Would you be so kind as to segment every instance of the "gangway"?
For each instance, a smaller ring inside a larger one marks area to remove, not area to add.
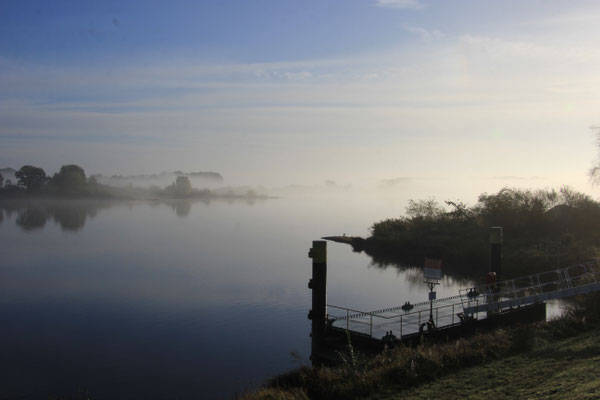
[[[518,278],[459,290],[458,295],[433,300],[434,305],[432,314],[436,329],[455,326],[466,320],[487,318],[489,313],[499,313],[529,305],[576,295],[600,291],[600,258],[584,263]],[[401,305],[373,311],[363,311],[327,304],[327,319],[329,325],[377,338],[393,334],[397,339],[422,331],[424,323],[430,319],[430,300],[413,304],[410,310]]]
[[[459,290],[463,306],[463,312],[468,315],[480,312],[492,312],[514,307],[543,302],[549,300],[556,299],[594,292],[600,290],[600,260],[594,260],[584,263],[514,279]]]

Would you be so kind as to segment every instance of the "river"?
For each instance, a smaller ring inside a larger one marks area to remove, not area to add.
[[[310,292],[306,285],[311,273],[311,261],[307,256],[311,241],[330,234],[366,235],[373,221],[402,214],[407,201],[385,197],[339,196],[301,196],[249,201],[61,201],[0,204],[0,259],[0,333],[0,397],[44,398],[87,391],[94,398],[136,398],[159,399],[191,398],[224,399],[256,387],[270,377],[308,362],[310,350],[310,321],[306,318],[310,305]],[[428,299],[419,269],[374,266],[366,255],[355,253],[345,244],[328,243],[328,303],[364,310],[370,310]],[[437,296],[453,295],[469,283],[446,276]]]

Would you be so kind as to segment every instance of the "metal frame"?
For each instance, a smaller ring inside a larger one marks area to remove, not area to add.
[[[460,290],[458,295],[433,300],[433,303],[441,305],[433,308],[436,328],[445,328],[460,324],[463,317],[476,319],[485,318],[488,312],[495,312],[554,299],[600,291],[600,258],[584,263],[518,278],[485,285],[481,285]],[[417,333],[422,322],[429,320],[430,300],[413,304],[415,310],[403,311],[401,305],[373,311],[364,311],[332,305],[328,305],[328,322],[334,326],[344,323],[346,329],[371,336],[378,335],[397,334],[399,339],[407,335]]]

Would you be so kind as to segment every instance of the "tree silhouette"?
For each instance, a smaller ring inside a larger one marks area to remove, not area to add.
[[[62,166],[59,172],[55,174],[52,179],[53,184],[56,186],[61,194],[70,195],[74,195],[85,194],[87,183],[86,175],[82,167],[73,164]]]
[[[190,180],[187,176],[178,176],[173,184],[172,184],[166,188],[172,194],[176,196],[185,196],[190,194],[193,190]]]
[[[24,165],[20,170],[15,173],[19,185],[25,187],[28,192],[33,193],[37,193],[41,191],[44,187],[48,181],[45,171],[41,168],[29,165]]]

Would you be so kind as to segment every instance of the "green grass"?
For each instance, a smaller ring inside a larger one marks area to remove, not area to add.
[[[600,331],[596,330],[571,338],[548,343],[530,352],[490,362],[480,366],[468,368],[414,388],[402,390],[392,386],[368,398],[371,400],[430,399],[440,398],[451,399],[600,399]]]

